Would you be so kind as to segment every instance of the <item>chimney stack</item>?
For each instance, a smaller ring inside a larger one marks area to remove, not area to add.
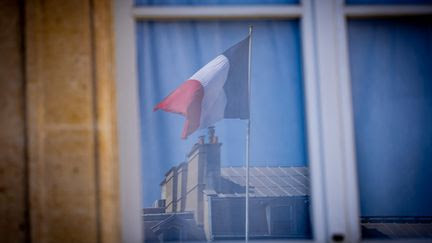
[[[209,128],[208,126],[208,134],[209,144],[215,144],[219,141],[218,140],[217,136],[215,136],[215,128],[214,126],[210,126]]]
[[[208,143],[206,143],[205,136],[200,136],[197,143],[193,147],[189,154],[187,156],[187,180],[185,180],[187,184],[186,191],[187,191],[184,211],[193,211],[198,225],[204,225],[204,190],[209,189],[213,189],[217,191],[221,171],[220,150],[221,146],[215,133],[215,128],[212,126],[208,128]]]
[[[203,135],[201,136],[200,137],[199,135],[198,144],[202,144],[200,145],[205,144],[205,136]]]

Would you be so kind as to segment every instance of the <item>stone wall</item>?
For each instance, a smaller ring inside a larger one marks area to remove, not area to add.
[[[114,59],[111,0],[78,0],[70,1],[48,0],[36,0],[22,1],[6,0],[0,2],[0,53],[0,176],[0,234],[3,242],[118,242],[120,238],[119,227],[118,178],[115,121]]]
[[[0,1],[0,112],[0,234],[2,242],[25,242],[28,238],[28,212],[27,169],[25,123],[25,101],[24,96],[25,92],[24,73],[24,62],[22,41],[22,10],[18,1],[10,0]]]

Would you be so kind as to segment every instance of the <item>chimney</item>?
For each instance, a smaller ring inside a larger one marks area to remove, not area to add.
[[[161,189],[162,199],[165,199],[165,204],[166,212],[176,212],[177,210],[177,200],[178,178],[177,169],[174,165],[168,172],[166,172],[164,180],[160,183]]]
[[[208,129],[209,144],[213,144],[217,143],[217,137],[215,135],[215,128],[214,126],[210,126]]]
[[[199,136],[198,144],[202,144],[200,145],[205,144],[205,136]]]
[[[204,190],[211,189],[217,191],[218,187],[221,170],[220,153],[221,146],[222,144],[218,142],[218,138],[215,135],[215,127],[208,127],[208,143],[205,143],[204,136],[199,137],[198,141],[187,156],[187,191],[185,207],[185,211],[194,211],[195,218],[198,225],[203,225],[204,217]]]

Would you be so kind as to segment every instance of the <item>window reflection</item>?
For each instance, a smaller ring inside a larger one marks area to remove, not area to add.
[[[180,139],[184,118],[173,114],[152,111],[153,107],[168,94],[206,63],[246,36],[250,24],[254,24],[254,32],[252,54],[251,143],[250,194],[250,238],[257,240],[264,239],[311,238],[308,160],[306,146],[299,20],[273,21],[190,21],[172,22],[142,21],[137,24],[138,66],[142,138],[144,212],[143,216],[146,241],[185,240],[245,240],[245,141],[246,123],[240,120],[222,120],[208,131],[197,131],[186,140]]]
[[[432,180],[432,167],[430,162],[432,157],[432,92],[431,37],[432,24],[431,17],[417,17],[413,18],[374,19],[366,20],[351,20],[348,25],[355,127],[362,228],[363,238],[432,238]]]
[[[186,161],[168,170],[160,184],[161,190],[161,199],[156,200],[153,207],[144,208],[144,224],[146,241],[169,240],[190,241],[195,240],[223,240],[244,239],[245,229],[245,199],[246,171],[245,167],[222,167],[220,157],[222,146],[218,139],[212,126],[209,130],[208,142],[202,135],[187,155]],[[252,166],[250,170],[250,201],[249,205],[250,219],[250,239],[301,238],[310,238],[311,234],[309,215],[309,186],[308,169],[304,167],[266,166]]]

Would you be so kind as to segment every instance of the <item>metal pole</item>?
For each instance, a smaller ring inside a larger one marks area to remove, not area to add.
[[[250,129],[251,121],[250,123],[251,108],[251,104],[250,100],[251,94],[251,57],[252,37],[252,33],[253,27],[251,24],[249,27],[249,39],[248,72],[248,93],[249,115],[249,119],[247,120],[246,143],[246,185],[245,216],[246,214],[245,221],[245,242],[247,243],[249,239],[249,171],[250,149]]]

